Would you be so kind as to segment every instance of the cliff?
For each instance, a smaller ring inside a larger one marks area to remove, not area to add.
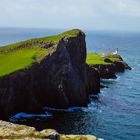
[[[87,54],[86,48],[85,35],[82,31],[75,29],[76,30],[71,30],[58,35],[48,37],[32,39],[1,47],[0,48],[0,113],[0,118],[7,118],[10,116],[20,112],[33,113],[44,113],[44,107],[63,108],[67,108],[71,106],[86,106],[89,101],[89,94],[98,94],[100,91],[100,78],[112,78],[116,77],[115,73],[122,71],[130,67],[122,60],[123,59],[119,56],[110,55],[105,57],[99,54]]]
[[[41,131],[37,131],[35,128],[26,126],[24,125],[20,125],[7,122],[3,121],[0,120],[0,139],[3,140],[102,140],[94,136],[88,135],[68,135],[60,134],[54,130],[50,129],[46,129]]]
[[[92,93],[92,91],[99,92],[100,79],[96,70],[91,71],[86,64],[86,48],[85,35],[82,31],[78,30],[70,30],[72,31],[65,32],[56,36],[47,37],[45,38],[33,39],[17,43],[6,46],[0,48],[0,64],[2,64],[0,68],[0,113],[1,111],[0,117],[5,118],[11,115],[15,114],[19,112],[36,113],[40,113],[44,112],[43,107],[45,106],[49,107],[62,108],[67,108],[70,106],[86,106],[88,102],[89,93]]]
[[[122,58],[119,54],[115,54],[111,53],[107,54],[99,54],[94,53],[90,54],[87,54],[87,58],[86,61],[88,65],[94,69],[95,69],[99,72],[100,78],[105,79],[113,79],[117,78],[116,73],[121,72],[125,72],[125,70],[131,70],[131,67],[129,66],[128,65]]]

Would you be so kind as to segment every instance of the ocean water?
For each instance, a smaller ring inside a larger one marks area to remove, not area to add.
[[[101,90],[100,97],[98,100],[91,100],[91,102],[87,108],[72,108],[67,111],[62,110],[58,111],[51,110],[54,116],[46,120],[29,122],[27,124],[35,127],[39,130],[46,128],[52,128],[57,130],[58,132],[68,134],[92,134],[102,138],[105,140],[140,140],[140,33],[124,32],[118,32],[96,31],[85,31],[86,35],[87,47],[87,52],[105,52],[114,51],[117,47],[120,53],[133,69],[124,73],[119,73],[117,76],[119,77],[115,80],[102,80],[102,83],[110,87]],[[64,30],[33,29],[16,29],[4,28],[0,30],[0,46],[10,43],[27,39],[37,37],[45,36],[55,34],[60,32]]]

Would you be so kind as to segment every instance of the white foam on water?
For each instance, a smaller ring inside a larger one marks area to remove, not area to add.
[[[44,109],[48,111],[52,111],[65,112],[72,112],[77,110],[81,110],[83,108],[81,107],[70,107],[67,109],[60,109],[47,107],[44,107]]]
[[[115,79],[115,81],[119,81],[121,77],[122,76],[118,76],[117,74],[117,79]]]
[[[117,79],[101,79],[101,81],[115,81]]]
[[[105,89],[101,89],[100,94],[106,93],[108,88],[103,88]]]

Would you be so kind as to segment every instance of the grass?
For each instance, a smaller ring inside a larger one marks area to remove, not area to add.
[[[106,55],[102,54],[90,53],[87,54],[86,63],[89,64],[111,64],[109,63],[104,61],[105,58],[106,60],[106,58],[112,61],[112,62],[119,61],[119,62],[122,61],[120,57],[120,55],[114,54],[116,55],[109,53],[111,54]]]
[[[48,54],[48,51],[44,49],[38,48],[25,48],[11,52],[5,53],[0,54],[0,76],[4,76],[16,71],[23,69],[30,66],[34,63],[39,61],[45,56]]]
[[[111,60],[113,62],[118,61],[122,61],[120,57],[120,55],[114,54],[111,54],[107,55],[107,58]]]
[[[103,58],[104,55],[103,54],[89,53],[87,54],[86,63],[89,64],[110,64],[106,62],[105,62]]]
[[[77,29],[73,29],[73,30],[68,31],[57,35],[51,36],[40,38],[34,38],[29,40],[18,42],[13,44],[5,45],[7,46],[2,46],[0,47],[0,51],[7,50],[12,48],[12,49],[24,44],[28,43],[32,43],[34,41],[39,41],[50,42],[57,43],[63,38],[75,37],[75,36],[81,32],[81,31]]]
[[[42,60],[48,54],[50,50],[45,49],[41,48],[41,45],[37,43],[32,43],[35,41],[51,42],[55,43],[54,44],[59,42],[62,38],[66,38],[73,37],[77,36],[81,31],[77,29],[75,29],[54,36],[50,36],[41,38],[36,38],[11,44],[5,46],[1,46],[0,49],[0,77],[4,76],[19,70],[24,69],[30,66],[34,63]],[[31,43],[33,45],[29,45],[22,48],[18,49],[19,46],[27,44],[27,43]]]
[[[75,36],[81,32],[81,31],[77,29],[72,29],[74,30],[67,31],[63,33],[53,36],[45,37],[46,38],[41,38],[39,39],[47,42],[56,42],[56,43],[60,41],[58,40],[61,40],[63,38],[75,37]]]
[[[49,52],[51,50],[41,48],[41,44],[37,43],[37,41],[49,42],[51,42],[55,44],[59,42],[62,38],[68,38],[77,36],[81,31],[77,29],[75,29],[53,36],[46,37],[40,38],[36,38],[24,41],[19,42],[1,47],[0,48],[0,77],[3,76],[7,75],[14,72],[28,67],[32,65],[33,63],[41,61]],[[104,57],[104,55],[102,54],[96,54],[94,53],[90,54],[91,53],[87,54],[87,58],[86,60],[87,64],[110,64],[106,62],[105,63],[104,59],[107,58],[111,60],[112,62],[116,61],[120,61],[120,59],[119,55],[115,55],[109,54],[109,55]],[[25,45],[25,47],[18,49],[19,45],[20,47],[21,45]],[[27,43],[32,43],[29,45],[27,45]],[[36,40],[36,43],[33,42],[35,42]]]

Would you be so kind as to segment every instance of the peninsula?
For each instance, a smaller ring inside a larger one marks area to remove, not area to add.
[[[44,107],[46,107],[66,109],[72,106],[79,106],[77,107],[85,106],[89,103],[89,99],[90,95],[97,95],[100,91],[101,86],[100,81],[102,79],[107,79],[116,78],[116,72],[123,72],[128,69],[132,69],[128,65],[119,54],[109,53],[110,54],[105,54],[87,53],[85,38],[85,34],[81,30],[77,29],[72,29],[74,30],[67,31],[58,35],[40,38],[36,38],[0,47],[0,115],[0,119],[7,120],[11,116],[21,112],[31,113],[36,114],[45,113]],[[0,138],[11,138],[15,139],[20,137],[26,138],[25,133],[20,135],[15,134],[21,130],[25,129],[25,131],[32,132],[27,136],[30,138],[48,138],[56,140],[59,139],[85,139],[94,139],[98,139],[93,136],[69,136],[61,135],[55,132],[55,136],[47,135],[50,130],[46,130],[38,132],[33,128],[18,125],[2,121],[0,123]],[[53,132],[54,135],[54,129]]]
[[[81,30],[75,29],[63,33],[58,35],[41,38],[37,38],[28,40],[5,46],[0,47],[0,113],[1,111],[0,118],[6,118],[19,112],[34,113],[43,113],[45,106],[49,107],[58,108],[67,108],[71,106],[86,106],[89,101],[89,94],[98,94],[100,91],[100,79],[103,78],[107,79],[112,78],[116,78],[116,72],[123,72],[127,69],[132,69],[123,60],[121,56],[117,54],[110,54],[106,55],[100,54],[87,54],[85,38],[85,34]]]

